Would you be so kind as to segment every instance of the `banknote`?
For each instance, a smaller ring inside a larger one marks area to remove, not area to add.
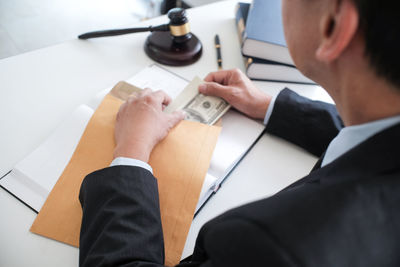
[[[191,83],[173,100],[171,104],[167,106],[164,112],[169,113],[178,110],[182,110],[186,112],[186,120],[195,121],[209,125],[213,125],[220,118],[229,110],[230,106],[226,101],[221,98],[212,96],[206,96],[198,92],[198,86],[203,82],[199,77],[195,77]]]
[[[120,81],[114,86],[110,92],[111,95],[124,101],[126,101],[129,97],[131,94],[140,92],[142,89],[130,84],[123,81]]]

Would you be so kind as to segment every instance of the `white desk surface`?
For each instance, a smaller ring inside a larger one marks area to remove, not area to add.
[[[75,40],[6,59],[0,60],[0,152],[0,177],[9,171],[18,162],[36,147],[79,105],[87,102],[98,92],[128,78],[152,62],[142,51],[147,32],[110,38],[102,38],[85,41]],[[291,144],[266,134],[261,139],[225,182],[220,190],[208,203],[194,220],[190,230],[183,256],[190,255],[199,229],[205,222],[230,208],[271,195],[308,173],[317,159]],[[78,249],[28,232],[36,214],[2,189],[0,189],[0,266],[78,266]],[[166,67],[172,71],[188,79],[192,79],[196,75],[203,77],[209,72],[216,69],[216,54],[213,42],[215,33],[220,35],[224,68],[244,68],[237,35],[234,17],[236,1],[222,1],[214,4],[188,10],[188,14],[192,30],[203,42],[203,55],[197,63],[186,67]],[[286,86],[291,88],[299,93],[315,99],[331,101],[319,86],[289,85],[278,83],[256,82],[257,86],[273,95]],[[159,17],[137,25],[155,25],[167,22],[166,17]]]

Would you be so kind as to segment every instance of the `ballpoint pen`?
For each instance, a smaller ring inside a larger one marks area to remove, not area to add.
[[[217,54],[217,59],[218,69],[220,70],[222,69],[222,65],[221,48],[219,36],[220,35],[216,34],[215,37],[214,43],[215,41],[215,46]]]

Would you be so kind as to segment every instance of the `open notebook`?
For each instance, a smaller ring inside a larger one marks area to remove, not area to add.
[[[35,150],[20,162],[5,176],[0,181],[0,186],[8,191],[34,210],[39,212],[47,197],[68,163],[92,114],[103,98],[112,88],[108,88],[94,97],[88,104],[79,106],[53,133],[50,137]],[[234,167],[256,141],[263,131],[264,127],[261,122],[252,120],[234,110],[230,110],[222,117],[222,130],[212,157],[211,163],[203,185],[196,211],[196,213],[219,188],[221,184]],[[154,90],[163,90],[174,99],[187,86],[188,81],[157,65],[151,65],[125,81],[140,88],[150,87]]]

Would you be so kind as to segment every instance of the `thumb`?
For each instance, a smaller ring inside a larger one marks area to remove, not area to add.
[[[186,117],[186,113],[183,111],[181,109],[170,114],[168,114],[168,120],[171,130],[174,127],[182,120]]]
[[[199,86],[199,92],[205,95],[208,95],[220,97],[226,99],[228,98],[231,93],[231,87],[227,86],[224,86],[218,83],[214,82],[206,82],[200,85]]]

